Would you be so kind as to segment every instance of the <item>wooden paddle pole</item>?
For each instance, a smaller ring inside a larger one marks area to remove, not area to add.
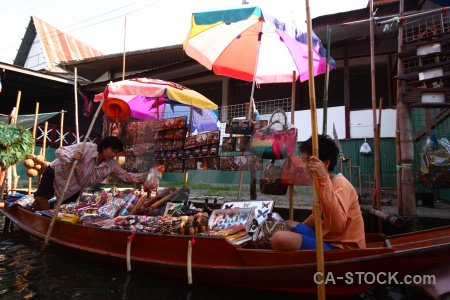
[[[33,131],[32,133],[34,142],[32,148],[31,154],[34,154],[35,152],[35,147],[36,141],[35,143],[36,135],[36,131],[38,119],[39,107],[39,102],[36,102],[35,116],[34,121]],[[28,177],[28,195],[31,195],[32,185],[32,177]]]
[[[294,127],[295,125],[294,119],[295,115],[295,107],[296,87],[296,71],[293,71],[292,87],[291,100],[291,123]],[[289,185],[289,220],[293,220],[294,218],[294,185]]]
[[[320,200],[317,193],[317,179],[315,173],[312,174],[313,182],[313,210],[315,222],[316,245],[317,269],[317,277],[318,299],[325,299],[325,286],[324,282],[325,276],[322,229],[321,207]],[[308,81],[309,85],[310,107],[311,113],[312,141],[312,155],[318,157],[319,150],[318,145],[317,118],[316,107],[313,66],[312,33],[312,26],[310,13],[309,0],[305,0],[306,2],[307,27],[308,47],[308,65],[309,77]]]
[[[79,160],[75,160],[72,164],[66,183],[63,191],[61,195],[57,200],[56,207],[53,213],[51,223],[50,221],[49,227],[42,246],[42,251],[45,252],[51,233],[59,211],[61,205],[64,199],[64,195],[70,183],[70,181],[78,161]],[[84,151],[83,150],[92,130],[93,127],[96,119],[101,109],[104,99],[102,99],[92,120],[89,128],[86,134],[82,145],[80,151]]]

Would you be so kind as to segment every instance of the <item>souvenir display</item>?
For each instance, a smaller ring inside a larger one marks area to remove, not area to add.
[[[246,201],[224,201],[221,207],[222,209],[243,208],[249,208],[253,207],[255,210],[255,216],[252,222],[252,226],[251,226],[249,231],[250,233],[254,232],[259,225],[267,218],[268,214],[272,212],[274,205],[274,200],[264,200],[266,201],[258,200],[250,200]]]
[[[218,156],[218,152],[220,137],[220,130],[200,134],[187,137],[185,142],[184,149],[183,157],[184,161],[184,166],[186,169],[209,170],[218,170],[220,165],[220,161],[217,156]]]
[[[222,171],[241,171],[258,170],[262,170],[262,159],[254,155],[245,156],[239,155],[241,156],[224,156],[220,157],[220,163]]]
[[[254,248],[271,249],[271,244],[270,239],[274,233],[281,230],[285,230],[286,226],[284,221],[278,213],[268,213],[267,219],[264,220],[261,224],[255,231],[252,237],[252,244]]]
[[[210,231],[218,231],[231,228],[235,226],[242,225],[248,231],[251,227],[255,214],[255,208],[249,207],[250,208],[219,209],[213,210],[213,211],[209,219],[209,227]]]

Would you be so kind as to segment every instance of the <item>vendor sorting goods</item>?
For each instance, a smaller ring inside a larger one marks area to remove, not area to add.
[[[45,210],[50,208],[48,200],[55,196],[58,200],[63,194],[64,199],[62,203],[67,203],[76,201],[80,193],[85,187],[99,184],[109,175],[116,177],[128,183],[144,183],[148,173],[127,173],[114,158],[118,153],[123,151],[123,144],[121,140],[114,136],[110,136],[101,140],[98,144],[90,143],[86,143],[82,150],[82,143],[59,148],[56,152],[57,159],[50,163],[43,173],[38,189],[34,194],[35,201],[32,206],[32,209],[41,210]],[[64,193],[64,190],[74,161],[78,161],[71,177],[71,181]]]

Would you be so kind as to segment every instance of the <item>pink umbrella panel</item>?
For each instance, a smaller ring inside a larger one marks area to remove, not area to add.
[[[186,116],[188,126],[190,126],[191,114],[192,112],[192,125],[191,130],[193,133],[196,129],[198,132],[218,130],[218,115],[216,110],[203,109],[188,105],[169,99],[165,96],[157,97],[136,96],[128,100],[121,95],[115,95],[114,97],[123,99],[128,105],[130,109],[130,117],[142,120],[159,120],[173,118],[182,116]]]

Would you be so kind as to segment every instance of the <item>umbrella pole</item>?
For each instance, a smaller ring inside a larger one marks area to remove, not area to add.
[[[252,87],[250,99],[250,106],[248,111],[247,118],[249,120],[251,120],[253,103],[254,99],[253,98],[254,94],[255,82],[255,75],[256,77],[258,63],[259,53],[261,42],[262,32],[259,32],[258,37],[258,42],[256,60],[254,73],[254,77],[252,83]],[[237,200],[241,200],[241,192],[243,181],[243,171],[240,171],[240,177],[238,191]],[[250,184],[252,184],[251,181]]]
[[[313,201],[313,211],[315,218],[316,250],[317,261],[318,287],[318,299],[325,299],[325,287],[324,282],[325,274],[324,263],[323,242],[321,218],[321,207],[320,200],[317,193],[317,179],[315,174],[312,174],[314,187],[313,190],[314,194]],[[312,26],[310,13],[309,0],[306,0],[307,29],[308,45],[308,65],[309,77],[308,81],[309,85],[310,107],[311,113],[312,141],[312,155],[318,156],[318,143],[317,120],[316,105],[315,94],[312,53]]]
[[[36,102],[35,116],[34,120],[33,133],[32,131],[34,143],[33,144],[31,154],[34,154],[35,152],[35,145],[36,131],[38,118],[39,106],[39,102]],[[28,177],[28,195],[31,195],[32,183],[32,177]]]
[[[42,246],[42,251],[45,252],[52,230],[61,205],[64,197],[64,195],[67,189],[69,184],[75,168],[77,164],[78,160],[75,160],[72,164],[65,186],[60,198],[57,201],[56,207],[53,213],[52,219],[49,225],[49,227]],[[92,130],[93,126],[100,111],[101,110],[104,99],[102,99],[92,120],[89,128],[86,134],[81,148],[80,151],[84,151],[83,150]]]

